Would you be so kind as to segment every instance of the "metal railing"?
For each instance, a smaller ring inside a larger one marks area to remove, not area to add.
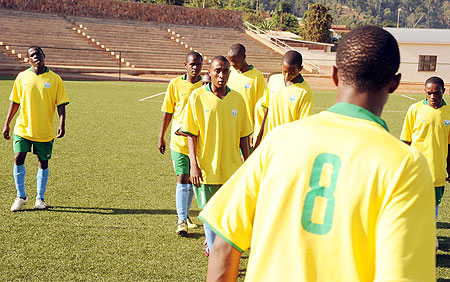
[[[265,39],[267,42],[272,44],[280,48],[286,52],[286,51],[293,50],[298,50],[293,47],[275,37],[275,36],[271,35],[265,31],[250,23],[246,21],[243,22],[245,28],[246,28],[250,31],[260,36],[260,38]],[[308,64],[317,69],[318,73],[320,74],[321,72],[319,63],[313,59],[303,54],[302,55],[308,62]]]

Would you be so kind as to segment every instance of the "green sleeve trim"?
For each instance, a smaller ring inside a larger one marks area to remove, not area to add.
[[[20,103],[18,103],[10,99],[9,100],[10,102],[20,105]]]
[[[181,130],[181,132],[186,133],[184,134],[188,134],[194,136],[199,136],[197,135],[196,135],[190,132]]]
[[[56,105],[59,106],[63,105],[67,105],[70,103],[68,102],[63,102],[63,103]]]
[[[170,114],[174,114],[172,113],[161,110],[162,113]]]
[[[261,103],[261,107],[262,107],[266,109],[268,109],[268,107],[262,104]]]
[[[412,141],[401,139],[400,140],[404,142],[408,142],[411,143]]]
[[[240,137],[240,139],[244,138],[249,137],[253,134],[253,130],[250,134],[242,137]]]
[[[204,222],[204,223],[208,225],[209,229],[210,228],[218,235],[230,245],[240,252],[242,253],[245,251],[238,247],[232,242],[228,239],[226,238],[221,234],[206,221],[202,216],[198,216],[198,218]]]

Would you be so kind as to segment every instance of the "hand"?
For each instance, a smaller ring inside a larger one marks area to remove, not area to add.
[[[62,138],[65,134],[65,128],[63,126],[59,126],[57,132],[56,138]]]
[[[201,185],[202,180],[203,182],[202,174],[201,170],[197,164],[193,165],[192,163],[191,165],[190,173],[190,177],[191,183],[196,187],[200,187]]]
[[[11,139],[10,134],[9,136],[10,129],[9,125],[5,125],[3,131],[3,135],[4,139],[9,140]]]
[[[166,149],[166,143],[164,137],[162,136],[163,137],[159,137],[158,146],[159,150],[161,154],[164,154]]]

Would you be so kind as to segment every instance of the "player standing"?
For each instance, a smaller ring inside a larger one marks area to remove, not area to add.
[[[252,126],[254,126],[254,115],[253,115],[257,101],[263,96],[266,88],[265,80],[263,74],[252,65],[249,65],[246,60],[246,50],[244,46],[238,43],[231,46],[228,52],[228,56],[227,57],[231,65],[230,76],[227,84],[229,88],[241,94],[244,99]]]
[[[189,212],[194,193],[189,177],[190,164],[187,137],[176,134],[176,131],[181,127],[182,121],[180,116],[187,102],[192,91],[201,87],[201,78],[200,74],[202,67],[203,58],[198,52],[189,52],[186,56],[184,63],[187,71],[184,75],[177,77],[170,81],[161,110],[164,113],[159,137],[158,146],[160,152],[164,155],[166,148],[166,143],[164,137],[169,124],[173,120],[172,124],[170,148],[171,148],[171,156],[175,172],[177,176],[176,195],[176,203],[178,220],[176,233],[181,236],[185,236],[190,228],[198,227],[192,221],[189,216]]]
[[[214,194],[242,164],[240,148],[245,161],[249,155],[249,142],[248,138],[252,133],[251,123],[247,114],[245,102],[241,95],[227,87],[227,83],[230,73],[230,65],[227,59],[221,55],[213,59],[208,72],[211,77],[211,83],[194,91],[190,97],[184,113],[184,120],[181,131],[189,135],[188,139],[189,145],[189,153],[191,164],[191,181],[194,187],[199,208],[203,209],[206,203]],[[214,242],[215,234],[208,226],[204,225],[207,244],[210,248]]]
[[[268,134],[260,146],[209,202],[199,217],[218,234],[209,259],[207,281],[234,281],[238,275],[241,252],[251,247],[245,281],[435,281],[435,256],[434,247],[435,225],[432,220],[434,215],[434,196],[431,176],[426,160],[420,152],[407,146],[388,132],[386,125],[380,116],[389,96],[398,87],[401,75],[397,73],[400,61],[398,45],[393,36],[381,28],[373,26],[355,28],[344,37],[338,48],[332,78],[337,87],[336,104],[319,114],[278,127]]]
[[[17,196],[11,208],[12,212],[19,211],[28,201],[25,189],[25,161],[27,153],[33,148],[33,153],[38,156],[37,193],[35,204],[35,209],[46,209],[45,196],[49,174],[48,162],[51,158],[55,135],[54,124],[55,107],[59,116],[59,123],[56,138],[62,138],[65,134],[65,124],[66,114],[65,107],[69,102],[62,79],[45,65],[45,55],[41,47],[33,46],[27,49],[27,54],[31,68],[20,73],[16,77],[10,98],[10,105],[3,131],[4,139],[10,140],[10,123],[16,113],[20,109],[14,129],[13,139],[14,153],[14,178],[17,191]]]
[[[431,77],[425,81],[425,93],[427,98],[410,106],[406,115],[400,139],[423,153],[427,160],[432,174],[435,190],[435,199],[436,203],[435,210],[435,220],[437,220],[439,207],[444,191],[447,174],[450,175],[450,159],[448,155],[450,140],[450,108],[442,97],[445,92],[444,81],[438,77]],[[438,247],[438,241],[436,238],[436,250]]]
[[[276,127],[280,125],[304,118],[312,114],[312,108],[313,98],[311,88],[300,73],[302,69],[302,57],[300,53],[294,50],[290,50],[284,54],[282,64],[282,75],[275,75],[271,76],[263,99],[262,106],[268,108],[263,121],[262,126],[264,129],[267,122],[267,132],[260,130],[257,140],[262,140],[263,136]],[[255,147],[260,143],[256,141]]]

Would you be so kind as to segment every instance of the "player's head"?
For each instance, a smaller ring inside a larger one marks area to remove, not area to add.
[[[209,67],[208,74],[210,75],[212,84],[217,88],[221,88],[226,87],[226,84],[228,80],[230,73],[230,64],[228,60],[223,56],[216,56],[211,62],[210,69]]]
[[[285,80],[286,81],[294,81],[299,75],[303,67],[302,66],[302,56],[299,52],[294,50],[290,50],[285,53],[283,57],[282,66],[282,73]]]
[[[339,81],[346,85],[354,88],[359,92],[365,92],[369,93],[379,91],[394,81],[400,81],[401,74],[396,75],[400,62],[400,55],[398,45],[396,40],[390,33],[379,27],[373,26],[365,26],[354,29],[344,36],[337,50],[336,59],[336,67],[335,72]],[[389,89],[389,93],[394,92],[398,84],[398,82],[395,86],[393,89]],[[333,79],[337,82],[333,74]]]
[[[244,45],[238,43],[232,45],[229,50],[228,53],[227,57],[229,61],[231,66],[238,70],[240,70],[246,63],[245,58],[246,60],[246,50],[244,46]]]
[[[425,85],[425,91],[428,104],[429,105],[435,108],[437,108],[441,107],[443,102],[442,101],[443,94],[445,93],[444,82],[440,77],[431,77],[426,80]]]
[[[200,72],[201,72],[203,59],[201,55],[197,52],[192,51],[187,54],[185,58],[185,62],[184,63],[187,70],[187,74],[192,77],[194,77],[198,76]]]
[[[211,78],[209,74],[207,73],[206,73],[202,75],[201,84],[203,86],[207,85],[210,81],[211,83]]]
[[[45,65],[44,61],[45,57],[45,55],[43,51],[40,47],[36,46],[32,46],[28,48],[27,52],[27,56],[31,65],[37,68]]]

